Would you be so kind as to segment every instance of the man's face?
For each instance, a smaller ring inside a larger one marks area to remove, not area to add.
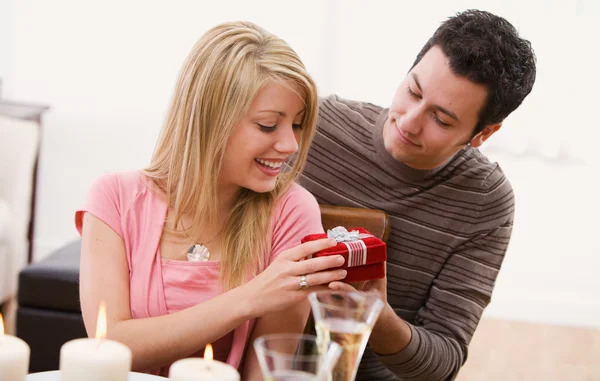
[[[476,84],[465,78],[455,75],[450,69],[447,58],[439,47],[434,46],[426,53],[418,64],[412,69],[396,91],[388,116],[383,128],[383,139],[386,150],[397,160],[413,168],[426,170],[435,168],[445,163],[457,152],[470,142],[475,127],[478,121],[478,115],[486,100],[487,90],[483,85]],[[473,139],[472,145],[479,146],[491,133],[482,140],[479,135]]]

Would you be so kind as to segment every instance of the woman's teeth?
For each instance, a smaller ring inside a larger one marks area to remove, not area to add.
[[[273,162],[265,160],[259,159],[258,158],[254,160],[263,165],[271,168],[276,169],[280,168],[282,166],[283,162]]]

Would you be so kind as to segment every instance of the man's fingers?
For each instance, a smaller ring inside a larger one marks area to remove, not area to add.
[[[360,282],[356,282],[350,283],[356,290],[361,290],[365,291],[368,290],[368,282],[364,281]]]
[[[335,281],[336,282],[332,282],[328,285],[330,290],[339,291],[349,291],[347,292],[357,291],[354,287],[349,284],[343,282]]]

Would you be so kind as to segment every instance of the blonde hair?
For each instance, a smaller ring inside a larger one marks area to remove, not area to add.
[[[217,222],[218,186],[216,174],[220,173],[227,142],[235,126],[241,121],[261,87],[268,82],[291,82],[303,98],[305,110],[298,150],[293,166],[279,176],[272,192],[259,193],[244,188],[236,195],[222,232],[221,281],[225,289],[233,288],[245,282],[250,274],[254,275],[266,266],[265,259],[271,248],[271,217],[275,203],[287,190],[303,169],[316,128],[318,102],[316,87],[296,53],[281,39],[250,22],[230,22],[216,26],[203,35],[187,57],[179,76],[170,108],[149,167],[144,170],[145,174],[165,197],[170,207],[175,210],[175,227],[183,215],[193,216],[193,224],[185,232],[195,243],[200,241],[203,221]]]

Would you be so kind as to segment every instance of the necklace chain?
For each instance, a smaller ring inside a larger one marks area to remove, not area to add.
[[[205,243],[195,244],[191,245],[188,249],[186,254],[188,261],[193,262],[208,261],[210,257],[210,252],[208,249],[207,245],[214,241],[221,233],[224,227],[222,227],[216,235],[210,240]],[[184,231],[187,237],[191,239],[185,230]]]

